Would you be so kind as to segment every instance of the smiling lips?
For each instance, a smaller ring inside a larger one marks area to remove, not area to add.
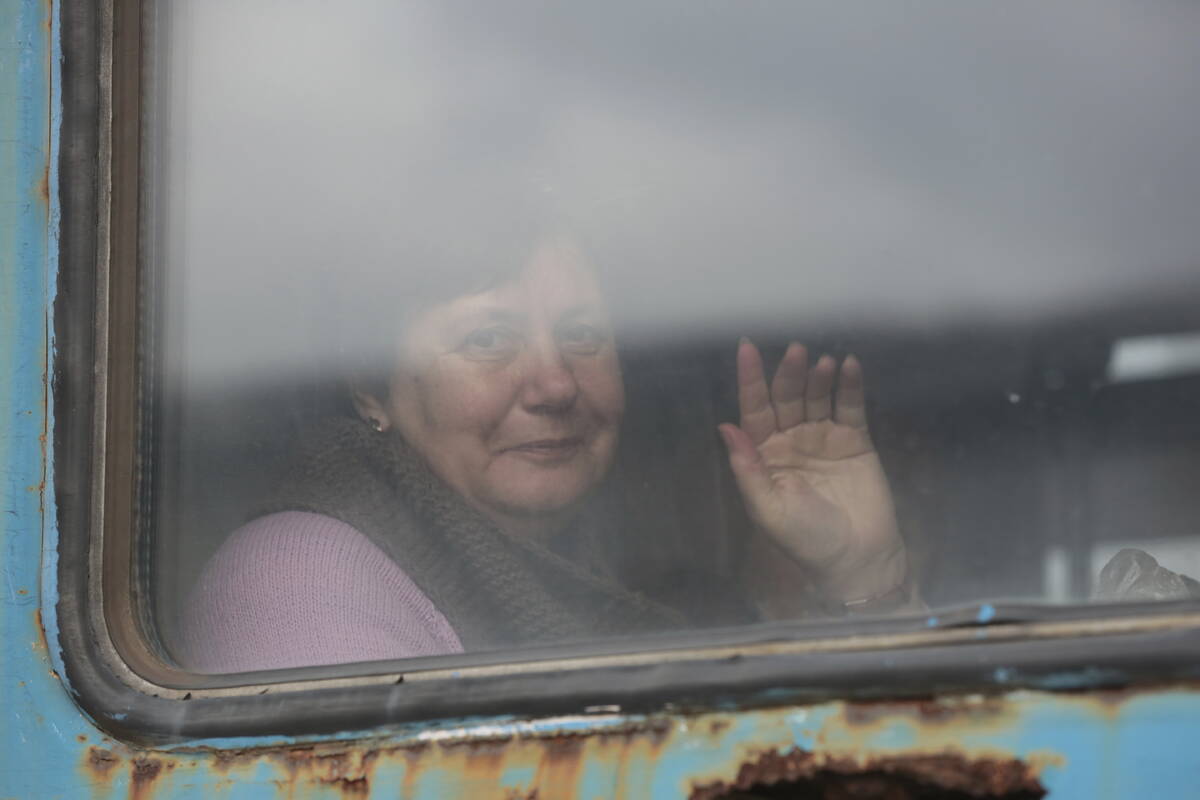
[[[565,437],[561,438],[532,440],[508,448],[504,448],[503,452],[516,454],[540,461],[553,461],[564,460],[573,456],[583,446],[583,439],[579,437]]]

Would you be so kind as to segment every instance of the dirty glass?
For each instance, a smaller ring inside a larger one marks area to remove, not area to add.
[[[155,378],[147,399],[145,586],[166,650],[186,667],[215,672],[531,645],[796,620],[907,614],[977,603],[1068,604],[1192,598],[1200,571],[1200,240],[1195,217],[1200,204],[1200,6],[1188,2],[924,3],[881,6],[778,2],[291,2],[154,3],[146,65],[143,257],[153,277],[146,351]]]

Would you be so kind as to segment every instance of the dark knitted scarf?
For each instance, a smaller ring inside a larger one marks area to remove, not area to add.
[[[342,520],[368,537],[406,572],[446,617],[468,651],[524,644],[681,628],[687,625],[682,615],[620,585],[601,563],[594,537],[601,534],[592,516],[584,512],[573,526],[545,544],[508,536],[431,472],[423,459],[397,435],[375,432],[357,419],[337,418],[323,422],[302,439],[292,468],[263,513],[291,510],[310,511]]]

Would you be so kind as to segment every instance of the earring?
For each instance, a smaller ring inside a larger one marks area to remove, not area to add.
[[[367,421],[368,425],[376,432],[382,432],[383,428],[382,422],[377,418],[369,417]]]

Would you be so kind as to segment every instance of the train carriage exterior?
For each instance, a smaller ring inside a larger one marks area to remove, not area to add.
[[[1,798],[268,797],[543,798],[898,797],[1095,798],[1188,797],[1200,794],[1199,612],[1193,600],[1098,606],[964,603],[917,618],[841,621],[810,627],[681,635],[650,643],[533,651],[513,660],[466,656],[456,662],[390,663],[228,676],[191,675],[161,658],[136,601],[136,549],[132,543],[138,463],[138,326],[155,302],[138,273],[139,156],[145,135],[138,100],[147,18],[134,0],[0,0],[0,555]],[[1200,265],[1200,238],[1186,256]],[[270,14],[289,15],[287,4],[274,4]]]

